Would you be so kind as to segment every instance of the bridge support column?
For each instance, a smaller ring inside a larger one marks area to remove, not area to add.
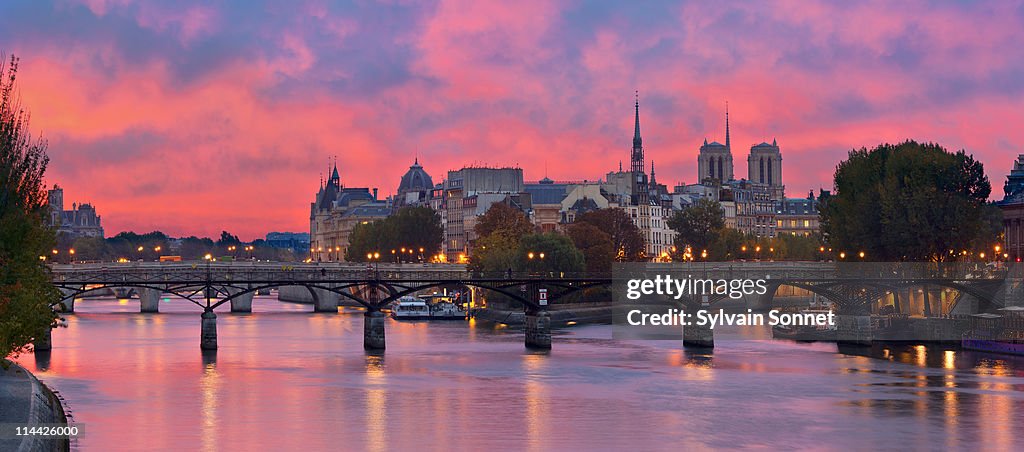
[[[252,304],[254,293],[252,292],[248,292],[231,299],[230,304],[230,312],[235,313],[252,313]]]
[[[692,324],[683,326],[683,343],[684,347],[703,348],[714,348],[714,332],[709,325],[696,325],[696,322],[691,322]]]
[[[74,307],[75,301],[74,296],[76,292],[74,290],[61,288],[60,290],[63,298],[57,306],[60,312],[65,313],[74,313]]]
[[[155,313],[159,312],[159,303],[162,292],[158,290],[145,288],[140,290],[139,294],[140,302],[140,312],[145,313]]]
[[[329,312],[338,313],[338,301],[340,296],[333,292],[321,289],[313,289],[314,297],[314,312]]]
[[[364,350],[383,350],[386,348],[385,333],[385,317],[383,313],[378,310],[367,310],[364,314]]]
[[[48,351],[52,349],[52,328],[47,328],[41,337],[36,338],[33,342],[33,351]]]
[[[872,330],[871,317],[868,315],[835,315],[836,327],[836,339],[838,343],[858,345],[870,345],[872,341]]]
[[[203,350],[215,350],[218,348],[217,339],[217,335],[216,314],[211,310],[206,310],[201,316],[201,333],[200,348]]]
[[[539,311],[535,312],[527,312],[525,316],[525,346],[530,349],[547,350],[551,350],[551,317],[549,312],[545,311]]]

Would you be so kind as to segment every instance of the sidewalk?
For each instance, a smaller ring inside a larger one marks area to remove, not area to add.
[[[27,425],[43,423],[66,423],[67,421],[60,403],[50,391],[24,368],[13,363],[6,371],[0,365],[0,424],[12,424]],[[0,451],[67,450],[68,440],[46,439],[28,436],[19,438],[0,438]]]

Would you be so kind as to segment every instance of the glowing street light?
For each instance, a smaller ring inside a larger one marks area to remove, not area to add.
[[[858,254],[859,258],[863,259],[865,257],[865,253],[864,251],[860,251]]]

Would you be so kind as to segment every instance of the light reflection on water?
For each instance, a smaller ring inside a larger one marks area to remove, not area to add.
[[[54,331],[51,354],[23,355],[19,361],[64,394],[87,433],[78,443],[84,450],[415,449],[656,449],[689,447],[886,448],[956,448],[1019,449],[1024,416],[1024,359],[927,347],[882,345],[840,350],[830,344],[802,344],[766,340],[766,330],[718,331],[714,351],[684,350],[678,342],[613,342],[609,326],[593,325],[555,331],[551,353],[526,352],[521,330],[479,322],[387,322],[388,351],[375,355],[362,351],[362,312],[342,310],[339,314],[310,314],[311,307],[257,297],[253,314],[218,313],[219,351],[203,354],[199,349],[199,311],[180,300],[161,304],[162,314],[139,314],[137,302],[92,299],[76,302],[77,314],[67,316],[69,327]]]

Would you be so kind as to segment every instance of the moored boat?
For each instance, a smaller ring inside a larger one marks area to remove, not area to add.
[[[391,317],[395,319],[430,319],[430,308],[425,301],[419,298],[411,296],[404,296],[392,304],[391,309]]]

